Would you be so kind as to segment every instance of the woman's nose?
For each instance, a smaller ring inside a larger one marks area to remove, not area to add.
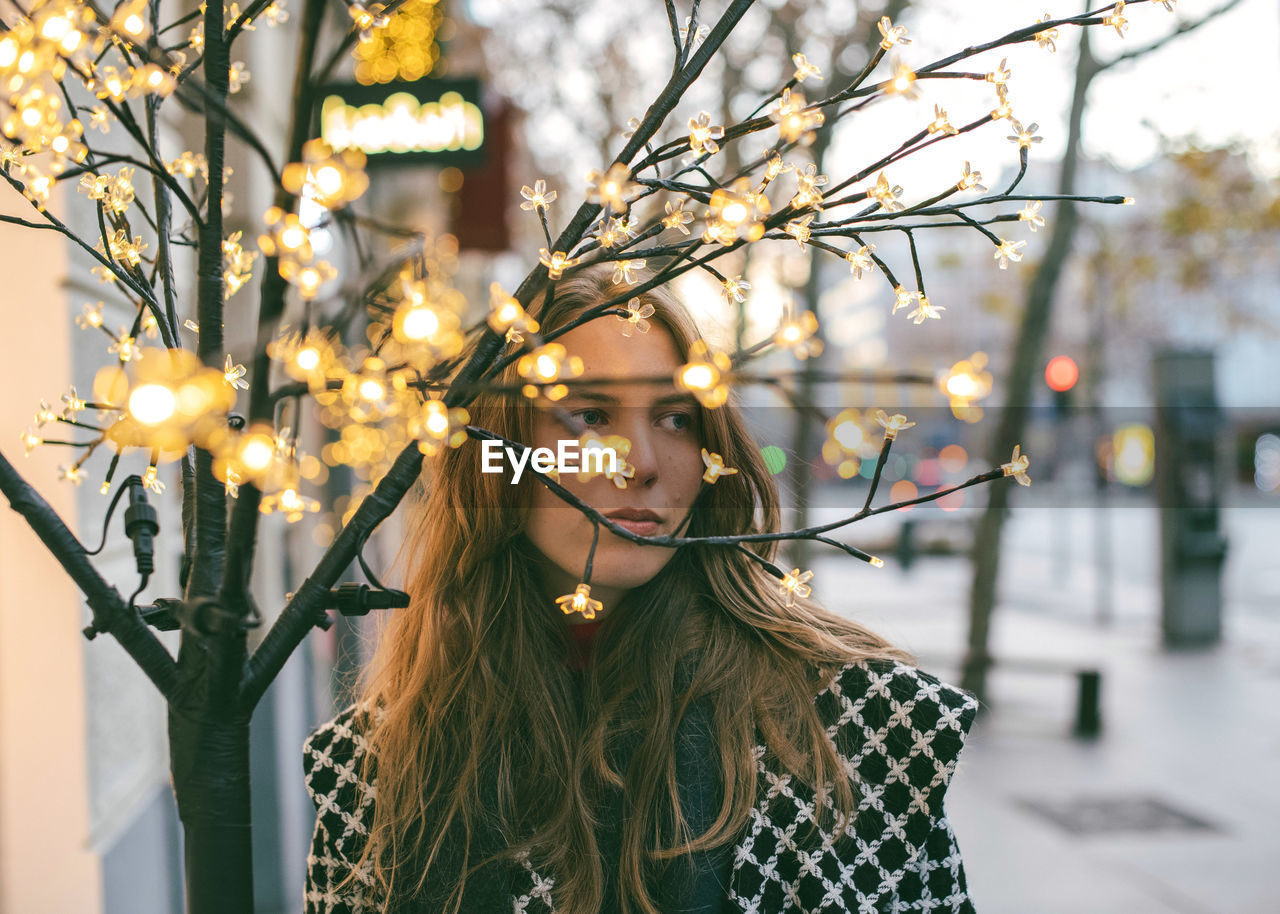
[[[622,432],[631,442],[631,448],[626,461],[634,468],[634,474],[629,481],[630,486],[651,486],[656,482],[659,472],[657,441],[653,429],[649,426],[647,418],[642,419],[637,416],[635,421],[627,423],[630,427]]]

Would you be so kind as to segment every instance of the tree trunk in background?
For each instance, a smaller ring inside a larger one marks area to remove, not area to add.
[[[1012,347],[1009,371],[1005,381],[1006,398],[988,456],[993,465],[1007,462],[1015,445],[1022,443],[1027,430],[1036,372],[1049,326],[1054,292],[1068,257],[1078,223],[1077,208],[1069,200],[1057,203],[1047,250],[1030,283],[1020,326]],[[990,664],[989,645],[991,618],[996,599],[1002,529],[1012,485],[998,484],[988,487],[988,503],[978,525],[972,551],[973,575],[970,594],[970,623],[968,643],[961,685],[985,701],[986,675]],[[1080,151],[1081,126],[1089,85],[1100,69],[1090,50],[1088,29],[1082,29],[1067,136],[1056,193],[1073,194]]]

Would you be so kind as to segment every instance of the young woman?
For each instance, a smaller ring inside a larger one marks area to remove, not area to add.
[[[319,810],[306,887],[306,911],[321,914],[404,912],[686,912],[972,912],[960,856],[943,808],[943,797],[977,706],[972,697],[911,666],[910,657],[859,625],[788,593],[748,555],[726,546],[657,547],[599,529],[589,581],[583,576],[596,525],[526,471],[482,472],[482,447],[471,440],[430,460],[405,544],[410,607],[390,616],[364,680],[361,700],[313,734],[305,746],[306,783]],[[558,475],[561,485],[638,536],[736,534],[779,530],[777,490],[732,401],[709,410],[671,381],[699,337],[686,310],[660,287],[635,302],[655,309],[646,333],[633,321],[612,314],[577,325],[558,340],[583,360],[582,387],[555,403],[489,394],[472,402],[471,422],[511,441],[544,448],[591,431],[630,440],[628,477]],[[557,283],[551,307],[533,311],[544,333],[621,294],[608,268],[590,268]],[[589,619],[567,598],[583,582],[600,606]],[[706,482],[703,448],[737,471]],[[523,383],[512,364],[501,377],[511,390]],[[777,543],[754,544],[755,553],[771,559]],[[652,378],[652,383],[608,383],[619,378]]]

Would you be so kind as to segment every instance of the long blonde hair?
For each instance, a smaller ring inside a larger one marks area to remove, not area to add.
[[[533,569],[534,549],[523,534],[533,484],[528,475],[515,487],[500,474],[481,474],[478,443],[470,441],[431,459],[424,473],[425,494],[412,508],[403,549],[410,606],[390,616],[362,681],[361,706],[379,711],[367,717],[366,781],[376,776],[376,804],[363,858],[388,897],[421,891],[429,879],[453,886],[445,911],[458,911],[467,875],[490,860],[528,858],[538,871],[554,873],[554,908],[567,914],[596,914],[605,890],[593,811],[603,791],[621,789],[626,801],[619,878],[624,912],[659,914],[650,893],[654,869],[687,854],[722,846],[740,834],[756,801],[757,773],[752,750],[759,739],[796,776],[830,797],[843,829],[856,809],[855,787],[841,769],[812,700],[842,665],[864,658],[912,659],[863,627],[805,600],[786,608],[775,581],[747,556],[726,547],[683,547],[651,581],[629,593],[625,612],[606,614],[580,689],[565,661],[569,645],[564,613],[541,590]],[[686,535],[776,532],[780,525],[776,485],[732,400],[716,410],[700,410],[701,443],[740,471],[703,488]],[[695,701],[708,702],[723,801],[708,831],[694,836],[679,806],[674,757],[676,728]],[[551,305],[531,308],[545,332],[628,291],[612,281],[609,267],[594,267],[556,283]],[[526,444],[532,440],[532,402],[486,393],[469,405],[472,423]],[[639,296],[655,308],[652,332],[669,332],[683,360],[698,334],[689,314],[668,290],[661,286]],[[472,834],[483,824],[501,834],[501,845],[483,860],[470,861]],[[462,866],[440,873],[453,842],[462,842]],[[636,746],[628,765],[615,771],[616,748],[628,740]],[[772,559],[776,542],[752,544],[757,554]],[[512,365],[498,379],[504,386],[520,383]]]

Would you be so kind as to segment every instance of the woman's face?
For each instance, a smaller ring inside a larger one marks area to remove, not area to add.
[[[576,388],[557,404],[599,436],[623,435],[632,444],[625,461],[635,469],[624,489],[599,473],[583,482],[573,473],[560,473],[560,482],[571,492],[606,516],[627,509],[655,514],[651,522],[612,519],[642,536],[675,533],[700,490],[702,470],[698,402],[669,381],[646,384],[612,384]],[[655,322],[647,332],[623,336],[624,322],[610,315],[577,327],[558,339],[570,354],[582,357],[585,369],[578,381],[628,377],[671,378],[682,363],[673,340],[663,326]],[[592,520],[537,482],[525,535],[545,558],[540,570],[544,587],[552,597],[572,593],[582,578],[593,535]],[[601,527],[590,582],[592,598],[602,600],[605,614],[630,590],[652,579],[676,553],[674,549],[632,543]],[[536,408],[532,446],[555,449],[560,439],[576,441],[580,432],[566,428],[548,406]],[[576,612],[568,620],[573,623],[586,621]]]

